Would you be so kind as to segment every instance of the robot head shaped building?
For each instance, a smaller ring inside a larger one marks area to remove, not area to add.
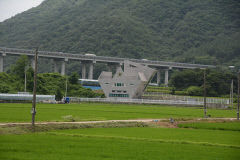
[[[157,71],[144,65],[125,60],[124,63],[124,72],[121,67],[118,67],[114,76],[111,72],[107,72],[103,71],[99,77],[99,82],[104,92],[106,97],[110,98],[114,97],[121,98],[141,98],[142,95],[146,87]]]

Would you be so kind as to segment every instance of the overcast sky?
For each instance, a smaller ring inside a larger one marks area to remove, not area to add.
[[[34,7],[38,6],[43,0],[0,0],[0,22],[4,21],[6,19],[10,18],[15,15],[31,8]]]

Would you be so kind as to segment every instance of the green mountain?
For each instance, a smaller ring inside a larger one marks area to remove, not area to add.
[[[22,48],[26,48],[30,49],[39,46],[41,50],[60,51],[64,52],[77,53],[86,52],[98,55],[135,58],[143,58],[157,60],[174,61],[206,64],[227,65],[240,65],[240,0],[173,0],[169,1],[165,0],[45,0],[40,6],[31,9],[1,23],[0,24],[0,46]]]

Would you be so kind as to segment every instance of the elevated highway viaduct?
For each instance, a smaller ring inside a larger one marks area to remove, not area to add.
[[[157,69],[157,81],[158,85],[160,83],[160,79],[161,71],[165,72],[164,76],[165,74],[164,82],[166,86],[168,84],[169,74],[169,70],[174,68],[183,69],[189,69],[202,68],[200,69],[209,68],[213,68],[216,66],[210,65],[193,64],[185,63],[171,62],[159,61],[155,61],[143,59],[139,59],[119,58],[115,57],[97,56],[93,54],[75,54],[59,52],[39,51],[38,52],[38,56],[46,58],[51,59],[54,61],[54,72],[57,72],[59,69],[57,63],[58,62],[62,63],[61,64],[61,75],[65,75],[66,63],[67,61],[71,60],[80,61],[80,62],[82,66],[82,73],[81,78],[84,79],[88,78],[89,79],[93,79],[93,74],[94,64],[97,63],[105,63],[109,66],[109,70],[110,70],[115,67],[119,67],[123,64],[124,60],[128,60],[146,65],[153,68]],[[34,59],[35,51],[33,50],[22,49],[12,48],[0,47],[0,72],[3,72],[4,67],[3,69],[4,58],[8,55],[27,55],[31,59],[32,65],[33,67],[34,65]],[[88,67],[88,75],[86,75],[87,65]]]

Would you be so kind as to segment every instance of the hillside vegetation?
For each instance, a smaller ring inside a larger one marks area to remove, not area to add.
[[[98,55],[135,58],[144,58],[158,60],[175,61],[195,63],[223,65],[240,65],[240,47],[239,43],[240,39],[240,1],[236,0],[197,0],[193,1],[189,0],[173,0],[169,1],[161,0],[70,0],[46,0],[39,6],[29,10],[1,23],[0,24],[0,46],[24,48],[30,49],[39,46],[41,50],[60,51],[64,52],[79,53],[86,52]]]

